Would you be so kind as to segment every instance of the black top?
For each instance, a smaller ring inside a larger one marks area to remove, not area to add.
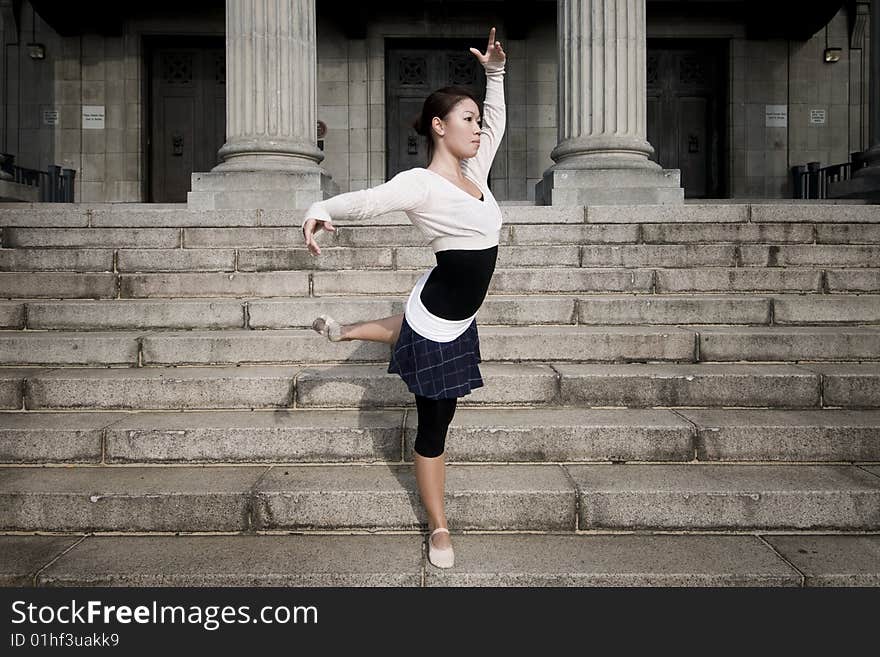
[[[490,248],[479,250],[469,250],[459,249],[438,251],[436,255],[438,266],[432,270],[421,291],[420,298],[426,309],[432,314],[441,318],[451,320],[462,320],[474,315],[480,307],[487,293],[495,267],[498,250],[498,244]]]

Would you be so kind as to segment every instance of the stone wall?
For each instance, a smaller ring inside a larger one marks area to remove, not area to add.
[[[740,37],[731,41],[731,76],[730,131],[731,137],[732,197],[769,198],[790,197],[792,193],[790,167],[817,160],[824,166],[848,161],[851,152],[867,147],[867,131],[860,126],[864,114],[860,110],[868,96],[852,92],[865,84],[860,67],[850,65],[852,56],[861,58],[861,51],[850,51],[846,12],[842,9],[827,27],[828,46],[842,48],[841,61],[831,64],[823,62],[827,31],[821,30],[807,42],[779,40],[748,41]],[[766,105],[788,105],[788,123],[787,127],[766,127]],[[825,112],[825,123],[813,123],[810,118],[818,112]]]
[[[527,40],[508,39],[502,19],[476,4],[461,4],[459,15],[442,14],[442,5],[413,7],[410,14],[383,14],[380,5],[372,14],[365,39],[347,39],[332,16],[318,15],[317,117],[328,124],[323,163],[343,192],[381,184],[386,180],[384,47],[386,38],[422,36],[429,38],[470,37],[482,51],[489,26],[495,25],[510,59],[505,76],[508,127],[492,171],[493,192],[500,201],[534,202],[535,186],[553,162],[549,156],[557,140],[557,58],[555,5],[544,2],[532,18]],[[36,30],[36,41],[46,45],[46,59],[31,61],[24,46],[1,49],[8,59],[8,113],[0,121],[0,141],[22,166],[41,169],[52,163],[77,170],[77,202],[138,202],[147,200],[145,142],[146,135],[144,38],[153,35],[190,34],[224,34],[223,16],[160,17],[126,23],[123,35],[60,37],[24,4],[19,31],[23,45]],[[746,40],[742,26],[732,22],[653,20],[648,14],[648,37],[718,38],[729,39],[728,186],[732,197],[779,198],[791,196],[790,166],[815,160],[825,165],[847,161],[850,153],[867,146],[867,52],[850,50],[846,12],[842,10],[827,27],[828,46],[843,48],[840,63],[824,63],[825,29],[806,42]],[[82,129],[82,105],[99,105],[105,108],[104,130]],[[788,127],[765,127],[766,105],[788,105]],[[825,110],[825,124],[811,123],[811,110]],[[57,111],[58,123],[48,126],[44,114]]]

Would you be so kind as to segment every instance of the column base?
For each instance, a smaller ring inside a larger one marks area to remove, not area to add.
[[[328,173],[319,167],[310,167],[301,171],[216,171],[192,173],[192,190],[188,194],[187,202],[189,210],[248,209],[306,209],[311,203],[339,194],[339,188]]]
[[[535,205],[637,205],[641,204],[662,205],[684,204],[684,190],[680,185],[680,169],[638,169],[634,168],[602,169],[561,169],[551,168],[543,175],[543,180],[536,185]]]

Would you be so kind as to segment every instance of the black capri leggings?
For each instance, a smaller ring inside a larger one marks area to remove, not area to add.
[[[414,449],[419,455],[432,458],[441,455],[444,451],[448,427],[452,420],[456,409],[457,397],[450,398],[432,399],[415,394],[418,417],[418,426]]]

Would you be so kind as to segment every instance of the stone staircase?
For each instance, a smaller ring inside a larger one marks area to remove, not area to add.
[[[323,256],[313,259],[301,243],[301,211],[190,211],[179,205],[0,205],[0,583],[7,585],[258,586],[611,585],[813,586],[880,585],[880,207],[854,204],[819,205],[706,203],[680,206],[544,207],[505,205],[498,268],[479,318],[484,386],[461,400],[447,440],[447,513],[456,551],[456,567],[441,571],[427,562],[424,546],[426,523],[411,464],[417,419],[412,396],[397,375],[386,374],[390,346],[363,342],[329,343],[308,328],[321,311],[348,323],[402,312],[406,294],[434,257],[404,214],[390,214],[320,235]]]

